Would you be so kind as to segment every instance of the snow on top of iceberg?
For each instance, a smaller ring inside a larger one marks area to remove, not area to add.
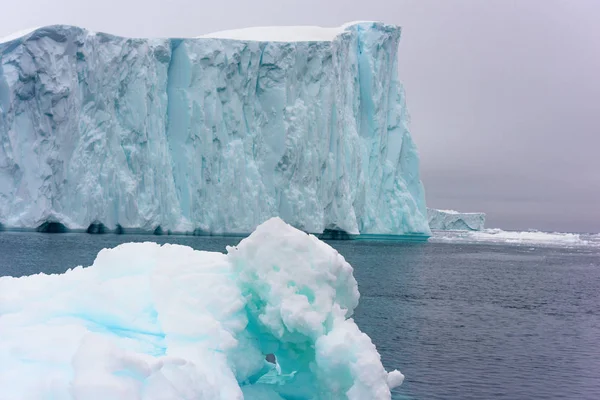
[[[448,210],[443,209],[439,209],[435,211],[451,214],[459,214],[459,212],[454,210],[446,209]]]
[[[484,214],[480,212],[462,212],[454,210],[446,209],[430,209],[430,210],[439,212],[444,213],[456,215],[456,214],[473,215],[480,214]]]
[[[199,38],[213,38],[258,41],[275,41],[284,42],[307,41],[331,41],[345,30],[341,28],[327,28],[315,26],[273,26],[271,27],[256,27],[221,31],[199,36]]]
[[[364,23],[373,23],[376,21],[355,21],[336,27],[304,26],[284,26],[252,27],[239,29],[219,31],[200,36],[198,38],[212,38],[255,41],[284,42],[328,41],[331,41],[346,30],[351,26]]]
[[[27,35],[35,31],[41,27],[33,27],[35,28],[22,29],[24,30],[17,31],[4,37],[0,37],[0,43],[5,43],[18,39]]]
[[[129,243],[101,251],[91,267],[78,267],[59,275],[40,274],[18,278],[0,277],[0,365],[7,368],[0,375],[0,392],[5,398],[104,399],[168,399],[191,398],[233,400],[334,398],[359,400],[392,398],[390,389],[402,383],[403,376],[399,371],[386,372],[374,345],[349,316],[358,304],[359,294],[352,268],[337,251],[315,237],[291,227],[277,217],[259,225],[255,232],[235,246],[227,248],[227,254],[194,250],[188,246],[150,243]],[[274,354],[276,365],[264,360],[267,354]]]

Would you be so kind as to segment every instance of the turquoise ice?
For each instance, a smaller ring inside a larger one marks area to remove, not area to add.
[[[386,372],[371,338],[361,331],[351,317],[360,297],[352,268],[338,252],[325,243],[284,223],[281,219],[272,218],[236,246],[227,248],[227,254],[194,250],[186,246],[150,243],[129,243],[101,251],[91,267],[78,267],[59,275],[40,274],[18,278],[0,277],[0,396],[4,400],[40,399],[125,400],[193,399],[222,400],[319,400],[390,400],[392,388],[402,383],[403,375],[397,370]]]
[[[183,232],[248,233],[268,218],[278,216],[301,230],[318,233],[330,228],[354,234],[429,234],[423,188],[419,177],[419,157],[409,131],[405,94],[397,75],[397,52],[401,28],[381,23],[361,22],[338,28],[311,28],[316,36],[267,40],[235,39],[212,37],[181,39],[129,39],[69,26],[49,26],[0,42],[0,223],[7,227],[35,227],[47,221],[57,221],[72,229],[85,229],[95,221],[113,229],[117,227]]]

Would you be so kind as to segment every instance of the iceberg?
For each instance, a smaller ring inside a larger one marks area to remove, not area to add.
[[[386,372],[374,345],[350,317],[358,303],[359,294],[352,268],[338,252],[314,236],[295,229],[278,218],[271,218],[236,246],[227,248],[227,254],[193,250],[187,246],[150,243],[129,243],[101,251],[91,267],[77,267],[59,275],[41,274],[17,278],[0,276],[0,379],[0,392],[5,400],[40,399],[224,399],[391,399],[390,389],[402,383],[403,375],[398,371]]]
[[[535,230],[525,231],[506,231],[499,229],[485,229],[481,231],[434,231],[430,239],[432,243],[464,243],[475,244],[480,243],[493,244],[544,247],[567,248],[600,248],[600,235],[596,234],[575,233],[545,232]]]
[[[131,229],[160,232],[248,233],[268,218],[278,216],[304,232],[342,231],[350,234],[429,235],[423,186],[419,174],[419,156],[409,131],[405,94],[397,75],[397,52],[401,28],[377,22],[356,22],[337,28],[302,27],[264,28],[222,32],[195,38],[154,39],[126,38],[63,25],[38,28],[0,40],[0,221],[5,227],[95,231],[97,226],[119,232]]]
[[[486,214],[478,212],[464,213],[452,210],[442,210],[427,208],[428,220],[429,226],[431,230],[450,230],[479,231],[484,229]]]

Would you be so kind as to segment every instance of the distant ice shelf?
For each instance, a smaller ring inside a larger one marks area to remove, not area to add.
[[[374,22],[357,22],[337,28],[299,27],[252,28],[185,39],[130,39],[63,25],[40,28],[5,38],[0,45],[0,223],[9,228],[65,229],[126,231],[136,229],[153,232],[247,233],[274,215],[307,232],[321,233],[327,230],[349,234],[426,236],[430,234],[416,148],[410,135],[404,91],[397,75],[397,55],[400,27]]]
[[[486,214],[478,212],[476,213],[464,213],[452,210],[442,210],[427,208],[429,227],[433,230],[456,230],[479,231],[484,229]]]

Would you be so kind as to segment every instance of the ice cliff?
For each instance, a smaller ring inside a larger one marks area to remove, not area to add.
[[[428,208],[427,209],[429,225],[432,230],[458,230],[479,231],[484,229],[486,213],[463,213],[452,210],[440,210]]]
[[[41,274],[18,278],[0,277],[0,395],[3,400],[43,399],[122,400],[196,399],[225,400],[344,400],[387,400],[391,398],[390,389],[402,383],[403,376],[399,371],[386,372],[374,345],[350,317],[358,303],[359,294],[352,268],[338,252],[316,238],[273,218],[257,228],[255,232],[236,246],[227,248],[227,254],[197,251],[185,246],[153,243],[129,243],[101,251],[91,267],[78,267],[58,276]]]
[[[116,227],[185,232],[251,232],[260,222],[277,215],[300,229],[314,233],[333,228],[356,234],[429,234],[424,197],[419,174],[419,158],[410,134],[404,92],[397,76],[397,55],[400,27],[363,21],[336,29],[310,28],[299,30],[268,29],[232,32],[187,39],[139,39],[125,38],[69,26],[49,26],[0,42],[0,222],[7,227],[36,227],[48,221],[57,221],[73,229],[85,229],[96,221],[112,229]]]

